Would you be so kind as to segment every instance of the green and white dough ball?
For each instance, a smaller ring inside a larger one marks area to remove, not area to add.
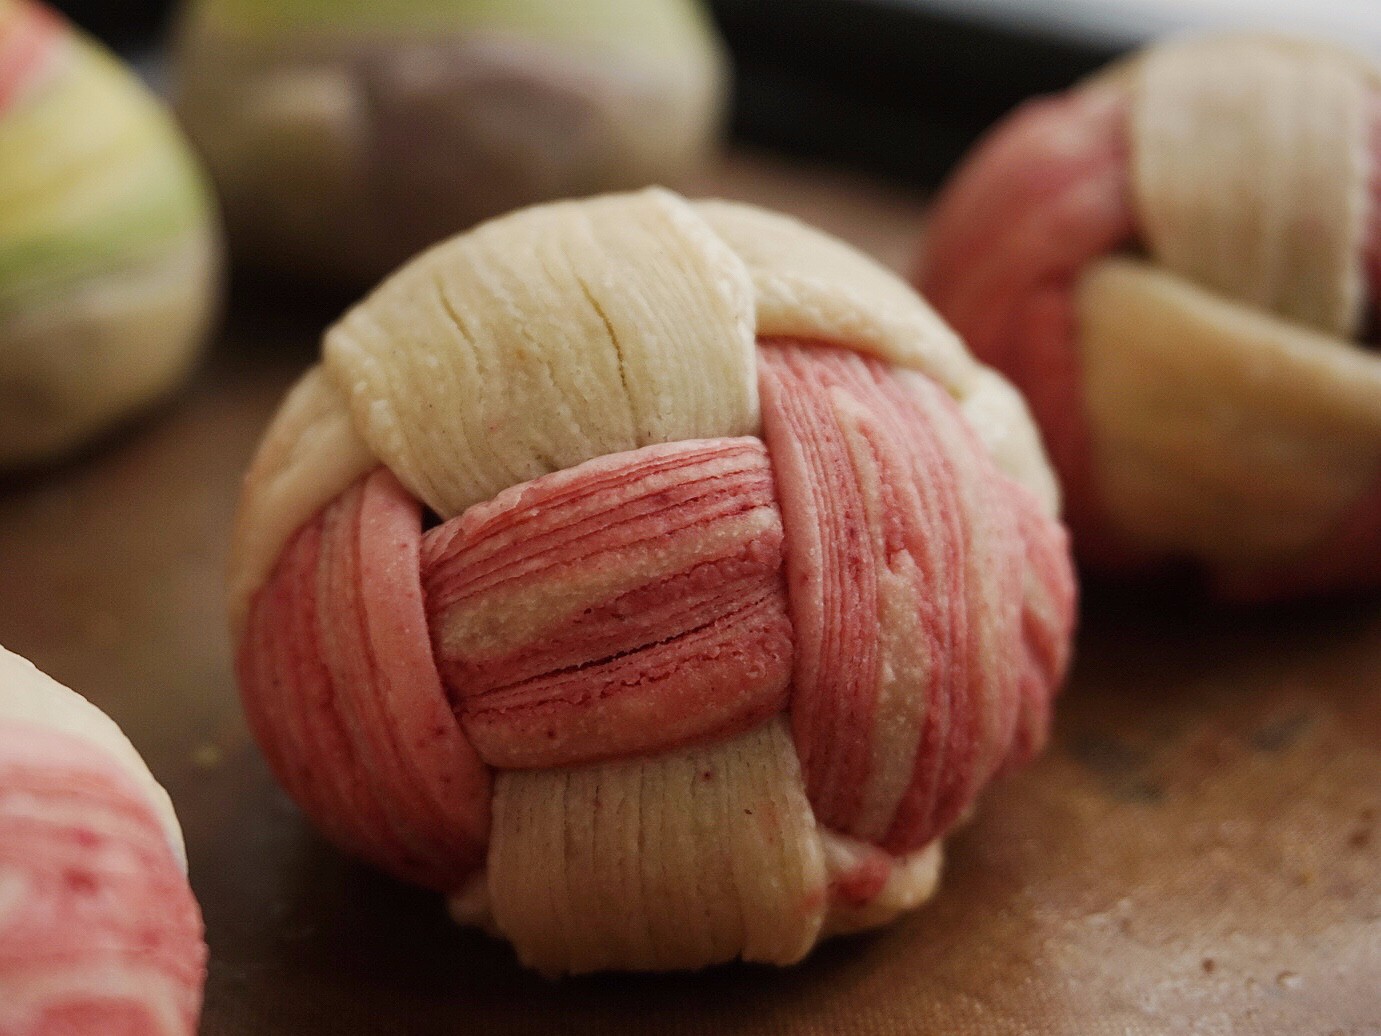
[[[219,287],[219,241],[211,198],[187,146],[165,109],[118,61],[44,7],[26,0],[0,0],[0,469],[28,465],[72,451],[111,424],[169,393],[189,371],[214,311]]]

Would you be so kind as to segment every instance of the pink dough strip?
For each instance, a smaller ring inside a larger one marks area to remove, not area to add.
[[[162,821],[143,790],[112,760],[86,740],[24,722],[0,722],[0,1032],[8,1036],[58,1036],[75,1032],[111,1036],[191,1036],[196,1032],[206,954],[199,911]]]
[[[949,299],[955,292],[962,293],[975,263],[981,263],[1014,228],[1054,200],[1085,184],[1104,182],[1116,187],[1115,195],[1127,191],[1125,135],[1121,131],[1126,119],[1126,97],[1119,89],[1032,99],[1019,107],[995,130],[977,144],[945,186],[926,229],[927,248],[917,278],[933,288],[936,295]]]
[[[797,646],[791,705],[793,728],[813,805],[821,823],[902,853],[923,846],[951,826],[1007,755],[1021,718],[1021,613],[1026,554],[1011,482],[999,474],[948,395],[920,375],[898,376],[881,363],[844,351],[769,340],[759,349],[764,435],[773,456],[786,536],[787,568]],[[901,774],[882,772],[900,757]]]
[[[317,611],[316,578],[322,559],[320,516],[303,527],[284,548],[272,575],[254,599],[238,659],[238,673],[247,719],[269,762],[287,790],[333,841],[374,861],[392,859],[388,837],[379,833],[384,824],[382,807],[362,779],[351,746],[336,717],[336,692],[322,656]]]
[[[65,29],[65,25],[57,15],[44,6],[19,0],[8,17],[0,18],[0,118],[10,108],[41,69]]]
[[[963,660],[957,699],[962,705],[950,734],[948,757],[939,773],[913,780],[886,844],[910,851],[947,830],[966,812],[1008,754],[1020,712],[1019,658],[1025,548],[1021,539],[1012,497],[1013,484],[1000,474],[950,396],[933,381],[915,374],[897,374],[882,386],[898,418],[898,430],[912,450],[914,480],[924,486],[943,476],[954,485],[953,504],[962,534],[962,553],[950,560],[955,570],[955,600],[950,606],[964,616],[955,652]],[[915,445],[925,437],[934,441],[935,453],[928,459]]]
[[[473,508],[428,534],[424,550],[432,606],[443,610],[519,583],[539,585],[568,566],[573,555],[596,555],[631,544],[642,546],[657,541],[674,522],[685,526],[744,512],[739,493],[747,493],[759,503],[771,490],[771,476],[760,444],[743,438],[731,450],[715,443],[680,443],[614,455],[618,460],[605,462],[604,457],[579,467],[579,477],[559,473],[514,487],[506,496]],[[626,486],[630,477],[638,477],[647,491],[631,494]],[[454,546],[460,538],[467,544],[462,557]],[[689,506],[693,517],[678,515]]]
[[[652,752],[746,729],[783,708],[792,652],[781,560],[781,528],[767,456],[760,441],[745,438],[671,443],[603,457],[513,488],[428,533],[423,553],[424,581],[440,670],[458,702],[467,731],[486,762],[499,767],[554,767]]]
[[[1078,593],[1068,534],[1063,526],[1044,511],[1034,496],[1022,486],[1012,484],[1010,488],[1026,561],[1022,601],[1022,649],[1018,662],[1020,707],[1010,749],[1002,769],[1009,770],[1027,764],[1043,750],[1047,742],[1053,711],[1053,697],[1062,685],[1070,662],[1072,637],[1077,615]]]
[[[1026,395],[1062,480],[1067,514],[1083,550],[1110,563],[1128,560],[1128,548],[1103,536],[1104,519],[1093,487],[1082,391],[1082,371],[1075,342],[1073,284],[1088,263],[1132,242],[1136,234],[1128,169],[1127,134],[1128,103],[1124,91],[1107,87],[1086,95],[1078,92],[1028,103],[978,145],[950,180],[937,202],[918,282],[922,291],[954,327],[978,357],[1009,374]],[[1013,191],[1003,186],[1009,180],[1023,186]]]
[[[792,729],[812,805],[820,822],[847,832],[861,811],[875,714],[875,694],[881,668],[876,630],[880,620],[876,564],[864,543],[865,529],[855,520],[864,510],[863,496],[838,439],[817,432],[819,421],[810,397],[798,387],[814,372],[801,351],[767,347],[759,349],[760,392],[765,438],[771,451],[783,513],[793,629],[796,639],[791,708]]]
[[[1029,499],[1031,494],[1000,474],[950,397],[936,383],[913,373],[895,373],[880,385],[897,417],[897,435],[911,449],[913,481],[924,487],[944,477],[953,487],[953,496],[938,505],[953,508],[962,534],[960,553],[948,560],[955,573],[955,597],[949,607],[963,618],[956,626],[955,661],[955,707],[947,744],[936,741],[929,769],[923,769],[920,758],[885,845],[908,852],[947,830],[963,815],[1009,754],[1022,712],[1021,685],[1023,582],[1028,562],[1017,515],[1016,501]],[[929,456],[917,446],[928,440],[934,444]]]
[[[271,764],[291,793],[335,841],[407,880],[446,890],[457,888],[482,862],[488,822],[489,777],[450,709],[432,657],[419,580],[421,509],[387,470],[380,468],[351,487],[298,532],[285,549],[270,579],[254,600],[239,657],[241,684],[249,720]]]

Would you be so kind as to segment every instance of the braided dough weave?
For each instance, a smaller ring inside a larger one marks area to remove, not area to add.
[[[658,189],[522,210],[437,246],[405,267],[326,333],[322,360],[289,395],[246,478],[230,574],[241,680],[250,721],[280,779],[334,840],[396,874],[450,893],[454,915],[511,939],[525,963],[547,972],[698,967],[735,958],[795,962],[823,935],[880,924],[929,897],[938,878],[939,842],[994,774],[1038,752],[1068,653],[1074,590],[1052,477],[1020,397],[981,365],[907,286],[844,245],[783,217],[722,201],[694,204]]]
[[[1105,566],[1143,565],[1176,558],[1197,559],[1230,592],[1264,596],[1379,583],[1381,534],[1381,357],[1357,344],[1378,297],[1378,157],[1381,153],[1381,94],[1375,69],[1355,55],[1325,45],[1281,38],[1223,36],[1164,44],[1115,67],[1066,95],[1027,104],[979,146],[940,197],[918,282],[980,355],[1008,373],[1027,392],[1062,476],[1081,553]],[[1141,245],[1146,256],[1115,255]]]

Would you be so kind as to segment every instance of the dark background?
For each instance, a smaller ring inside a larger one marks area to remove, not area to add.
[[[736,78],[732,129],[735,139],[810,158],[823,159],[881,173],[907,183],[933,186],[978,133],[1026,96],[1058,90],[1098,67],[1123,48],[1123,43],[1074,26],[1047,30],[933,9],[922,0],[710,0],[709,5],[731,52]],[[125,54],[148,54],[167,35],[173,5],[166,0],[57,0],[55,5],[84,28]]]

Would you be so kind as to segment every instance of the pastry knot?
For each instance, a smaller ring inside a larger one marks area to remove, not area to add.
[[[1357,55],[1324,44],[1278,37],[1225,35],[1169,42],[1135,56],[1061,96],[1031,102],[998,127],[961,168],[940,198],[918,282],[979,355],[1005,370],[1027,394],[1060,471],[1081,554],[1119,568],[1185,559],[1199,563],[1227,593],[1269,596],[1381,583],[1377,546],[1381,541],[1381,357],[1363,341],[1375,311],[1381,243],[1376,167],[1381,148],[1381,98],[1377,70]]]
[[[411,262],[326,333],[323,359],[289,396],[249,473],[241,508],[233,574],[242,688],[253,728],[282,781],[339,843],[399,875],[451,893],[456,916],[494,928],[542,971],[697,967],[736,957],[790,963],[826,934],[882,923],[928,897],[938,876],[939,842],[998,771],[1028,760],[1044,743],[1053,693],[1066,667],[1075,589],[1051,476],[1020,397],[974,360],[919,296],[849,247],[779,215],[655,190],[526,209],[439,245]]]

